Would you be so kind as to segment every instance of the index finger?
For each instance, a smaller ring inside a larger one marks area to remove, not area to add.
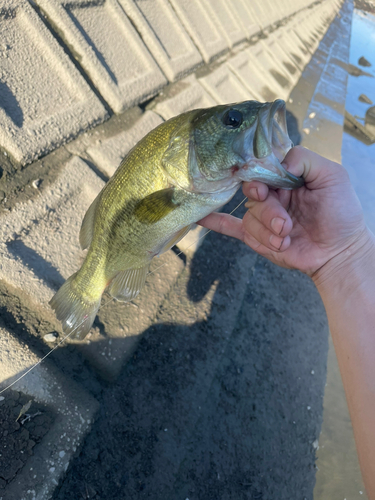
[[[229,214],[214,212],[197,222],[197,224],[212,230],[219,233],[229,236],[234,237],[244,242],[244,230],[242,220]]]

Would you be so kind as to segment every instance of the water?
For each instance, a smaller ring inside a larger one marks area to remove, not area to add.
[[[367,499],[360,472],[351,425],[344,392],[333,346],[330,340],[326,393],[324,401],[324,410],[322,432],[319,442],[320,446],[317,463],[318,469],[316,486],[314,493],[314,500],[363,500]],[[346,104],[346,110],[354,116],[364,118],[366,111],[371,105],[360,102],[357,98],[363,93],[375,104],[375,15],[355,9],[353,14],[349,62],[374,76],[361,76],[357,77],[349,75],[348,82]],[[375,144],[367,145],[358,138],[345,131],[343,136],[342,151],[342,163],[347,170],[362,205],[367,223],[371,230],[375,233]],[[358,64],[358,59],[363,56],[373,65],[369,67],[363,67]],[[364,124],[363,120],[358,122]]]
[[[375,104],[375,15],[363,12],[355,9],[353,15],[350,54],[350,63],[358,66],[358,60],[362,55],[371,63],[371,67],[360,67],[374,77],[365,76],[355,77],[349,75],[346,108],[349,113],[363,118],[370,105],[358,101],[359,95],[364,94]],[[368,145],[344,131],[342,151],[342,162],[348,171],[364,210],[366,221],[371,230],[375,233],[375,144]]]

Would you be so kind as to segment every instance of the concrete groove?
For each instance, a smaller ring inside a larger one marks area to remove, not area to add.
[[[215,59],[229,50],[229,47],[226,42],[222,33],[220,26],[215,24],[210,18],[209,14],[201,4],[195,0],[190,0],[188,4],[186,0],[169,0],[175,11],[189,35],[195,42],[206,63],[210,63]],[[192,13],[195,14],[195,10],[200,10],[200,15],[204,17],[203,26],[201,20],[196,17],[192,19],[188,16]],[[195,6],[191,9],[193,1],[195,1]]]
[[[159,67],[154,60],[124,11],[115,0],[107,0],[98,6],[90,2],[86,4],[78,1],[70,6],[75,11],[70,13],[60,0],[55,0],[51,2],[43,0],[35,0],[59,26],[59,31],[68,44],[72,45],[79,56],[80,63],[113,109],[118,113],[139,102],[154,95],[166,84],[166,80]],[[123,50],[114,54],[113,47],[122,46]],[[101,11],[96,14],[95,7]],[[102,37],[105,30],[107,37]]]
[[[140,35],[145,42],[149,50],[156,60],[170,82],[177,80],[191,72],[203,62],[198,50],[184,29],[177,16],[174,10],[167,0],[158,0],[152,4],[130,0],[120,0],[120,4],[136,27]],[[161,28],[169,21],[168,32],[168,36],[165,36],[165,30]]]
[[[94,93],[108,113],[108,117],[114,113],[113,111],[107,102],[102,96],[99,91],[89,77],[85,72],[79,63],[79,56],[74,51],[74,47],[66,43],[60,35],[58,27],[53,21],[52,19],[48,17],[46,13],[36,4],[34,0],[28,0],[31,6],[36,12],[43,23],[52,34],[71,61]]]
[[[22,111],[22,124],[19,128],[12,118],[14,111],[8,115],[2,106],[0,112],[2,124],[0,128],[0,143],[15,159],[18,163],[28,163],[60,145],[83,130],[101,122],[107,115],[105,110],[64,52],[44,25],[37,14],[28,3],[21,3],[16,0],[6,0],[5,7],[14,9],[15,16],[0,25],[3,40],[1,73],[3,82],[1,96],[9,101],[9,95],[13,95],[12,110]],[[30,79],[23,79],[17,72],[21,66],[30,73]],[[46,71],[38,71],[42,65],[46,66]]]

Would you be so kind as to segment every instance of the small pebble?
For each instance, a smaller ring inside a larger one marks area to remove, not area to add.
[[[41,179],[37,179],[33,181],[32,180],[32,184],[31,182],[33,188],[36,189],[38,189],[41,181],[39,180]]]
[[[307,410],[311,410],[311,407],[309,406],[307,406]]]
[[[48,333],[50,334],[47,334],[43,337],[45,341],[51,343],[56,342],[57,338],[53,333]]]
[[[303,131],[306,135],[309,135],[310,133],[310,129],[308,128],[304,128]]]
[[[311,374],[314,375],[315,374],[314,370],[311,370]]]
[[[309,118],[312,119],[316,116],[316,113],[314,112],[312,112],[309,114]]]
[[[361,56],[358,61],[358,64],[365,67],[371,67],[371,63],[363,56]]]
[[[361,94],[358,98],[358,99],[360,102],[372,105],[373,103],[371,99],[365,94]]]
[[[2,396],[0,396],[0,401],[3,401],[5,398]]]

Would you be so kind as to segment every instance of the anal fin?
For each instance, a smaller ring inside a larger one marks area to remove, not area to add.
[[[144,266],[144,267],[136,269],[129,269],[124,271],[120,271],[111,282],[109,290],[110,295],[120,301],[128,302],[137,296],[143,287],[144,286],[149,265]]]
[[[137,296],[143,287],[145,283],[149,265],[136,269],[129,269],[118,272],[111,282],[108,290],[111,296],[120,301],[128,302]],[[159,251],[158,254],[164,253],[172,247],[186,235],[192,227],[189,225],[176,232],[167,240]]]

